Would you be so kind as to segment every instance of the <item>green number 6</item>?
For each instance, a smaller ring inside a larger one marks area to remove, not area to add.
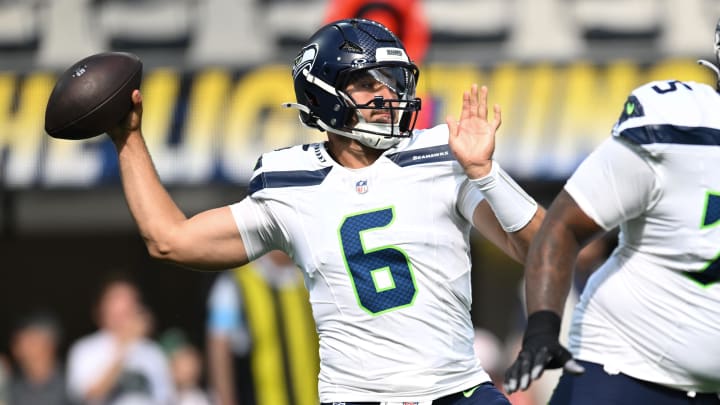
[[[338,230],[344,261],[360,307],[372,315],[377,315],[412,305],[417,294],[417,288],[411,264],[406,253],[398,247],[392,246],[382,246],[370,249],[365,248],[363,237],[364,233],[390,226],[395,216],[393,207],[354,214],[345,218],[341,224]]]

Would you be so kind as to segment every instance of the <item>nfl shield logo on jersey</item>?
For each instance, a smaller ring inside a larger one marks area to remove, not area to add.
[[[361,180],[356,182],[355,189],[357,193],[361,194],[365,194],[368,190],[367,180]]]

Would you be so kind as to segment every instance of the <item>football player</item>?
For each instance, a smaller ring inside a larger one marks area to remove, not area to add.
[[[327,132],[327,142],[296,146],[264,154],[257,162],[246,198],[236,204],[203,212],[189,219],[176,206],[159,181],[142,138],[140,123],[142,103],[138,92],[133,93],[134,111],[111,134],[118,151],[122,180],[128,204],[153,257],[201,269],[224,269],[241,265],[275,248],[287,252],[304,272],[320,340],[319,396],[323,404],[509,404],[506,398],[492,384],[473,352],[473,327],[470,315],[471,298],[469,233],[472,226],[514,258],[521,262],[545,212],[492,160],[495,134],[501,122],[500,106],[494,106],[492,119],[488,119],[487,88],[474,85],[464,93],[460,118],[448,117],[447,124],[424,130],[414,130],[415,118],[422,104],[414,95],[419,73],[396,36],[379,23],[352,18],[328,24],[313,35],[294,61],[293,74],[296,102],[286,105],[298,109],[303,124]]]
[[[525,265],[528,322],[520,355],[505,375],[507,392],[524,389],[547,368],[565,368],[549,404],[553,405],[720,404],[720,247],[720,144],[720,95],[717,88],[698,83],[671,80],[650,82],[634,90],[627,99],[609,137],[577,169],[550,207]],[[569,351],[558,343],[561,312],[571,283],[573,265],[580,248],[601,233],[619,227],[619,246],[590,278],[575,309],[570,332]],[[720,25],[716,30],[716,53],[720,59]],[[709,62],[699,61],[720,75],[717,68]]]

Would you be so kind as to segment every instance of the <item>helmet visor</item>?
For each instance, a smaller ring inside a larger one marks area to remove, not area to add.
[[[409,136],[414,126],[420,106],[420,100],[415,97],[417,70],[405,65],[388,65],[355,70],[346,75],[339,93],[346,97],[347,105],[357,112],[349,116],[345,126],[356,131],[367,131],[388,136]],[[376,131],[359,125],[364,120],[380,125]],[[366,111],[367,115],[364,119],[361,111]]]
[[[371,90],[376,90],[381,86],[387,87],[391,92],[395,94],[395,98],[401,100],[407,100],[415,97],[416,83],[416,71],[406,66],[384,66],[357,70],[355,70],[349,73],[345,79],[341,81],[341,87],[339,90],[346,90],[349,85],[357,88]]]

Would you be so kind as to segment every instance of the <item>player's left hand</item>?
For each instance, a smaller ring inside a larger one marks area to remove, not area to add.
[[[529,315],[527,328],[523,340],[522,347],[517,359],[506,372],[503,387],[508,394],[528,388],[533,380],[539,379],[545,369],[551,369],[562,368],[567,372],[574,374],[580,374],[584,373],[584,368],[574,360],[570,352],[560,344],[558,338],[560,326],[560,317],[552,311],[539,311]]]
[[[483,177],[490,172],[495,145],[495,135],[501,124],[501,110],[499,105],[495,104],[493,108],[493,121],[488,121],[488,110],[487,103],[488,87],[482,86],[479,90],[477,84],[472,84],[470,91],[463,92],[463,104],[459,121],[449,115],[446,120],[449,130],[449,146],[458,161],[462,166],[470,179]]]

